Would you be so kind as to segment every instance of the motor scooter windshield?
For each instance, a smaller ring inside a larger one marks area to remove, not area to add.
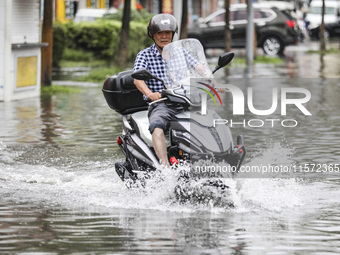
[[[210,83],[213,76],[206,59],[203,47],[197,39],[186,39],[182,40],[176,41],[163,47],[162,55],[166,65],[166,69],[168,76],[166,83],[168,89],[174,89],[175,93],[186,96],[194,105],[201,102],[202,94],[206,93],[202,88],[202,83]]]

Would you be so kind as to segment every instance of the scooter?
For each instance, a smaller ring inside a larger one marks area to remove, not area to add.
[[[207,99],[209,95],[216,103],[216,97],[221,101],[218,92],[214,88],[213,73],[230,63],[234,56],[231,52],[219,56],[218,64],[212,72],[206,60],[203,48],[199,41],[195,39],[187,39],[174,42],[164,47],[162,55],[167,67],[168,79],[163,81],[146,70],[132,71],[123,71],[106,79],[102,91],[110,108],[122,115],[123,129],[122,134],[117,137],[117,143],[125,157],[125,162],[115,162],[115,169],[121,180],[128,183],[132,183],[148,175],[144,173],[152,173],[163,168],[156,155],[152,143],[152,137],[149,131],[148,110],[149,104],[168,103],[180,105],[183,109],[170,124],[170,128],[166,133],[167,150],[170,163],[175,166],[183,162],[198,166],[205,160],[232,169],[232,173],[237,173],[244,159],[246,152],[242,135],[238,137],[235,146],[229,127],[225,125],[214,125],[214,119],[221,119],[217,113],[207,108]],[[161,81],[164,86],[161,99],[153,102],[146,102],[143,98],[141,92],[134,86],[133,79],[144,80],[156,79]],[[217,186],[224,189],[225,185],[219,181],[214,173],[214,181],[211,176],[206,179],[205,185]],[[181,176],[185,179],[198,178],[197,174],[187,172]]]

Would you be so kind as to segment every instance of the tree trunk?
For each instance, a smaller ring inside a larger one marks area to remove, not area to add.
[[[253,41],[254,49],[253,53],[254,51],[254,59],[256,59],[257,55],[257,41],[256,26],[254,22],[254,43]]]
[[[225,36],[224,34],[225,42],[225,51],[227,52],[231,51],[231,39],[230,22],[230,10],[229,12],[230,4],[230,0],[226,0],[224,1],[226,13],[225,14]]]
[[[182,5],[182,15],[181,22],[180,35],[180,39],[188,38],[187,37],[187,33],[188,9],[188,0],[183,0]]]
[[[128,44],[129,34],[130,12],[131,14],[131,0],[125,0],[124,2],[124,6],[122,22],[122,26],[120,35],[121,35],[119,43],[118,52],[118,54],[115,61],[117,66],[121,68],[125,68],[126,67],[127,57]]]
[[[324,53],[326,51],[325,34],[325,26],[324,22],[325,8],[325,0],[323,0],[322,3],[322,18],[320,28],[320,51]]]
[[[48,43],[48,47],[42,47],[41,73],[41,82],[42,86],[50,86],[52,82],[52,72],[53,50],[53,1],[51,0],[45,0],[44,3],[44,15],[42,33],[42,42],[47,43]]]

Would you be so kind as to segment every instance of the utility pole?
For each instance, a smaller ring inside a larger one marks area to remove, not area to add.
[[[173,1],[173,14],[177,21],[178,25],[178,33],[174,35],[173,40],[174,41],[175,41],[179,40],[182,32],[182,22],[183,12],[186,10],[183,10],[183,0],[175,0],[177,1]]]
[[[53,1],[51,0],[45,0],[44,3],[44,9],[43,13],[44,17],[43,19],[42,38],[42,42],[44,43],[48,43],[48,46],[42,48],[41,71],[41,82],[43,86],[51,86],[52,80],[52,73],[53,51]]]
[[[246,58],[247,68],[250,68],[251,68],[253,64],[254,54],[254,16],[253,11],[252,0],[247,0],[247,17],[248,21],[247,25],[246,42]],[[248,72],[248,74],[252,74],[250,73]],[[249,69],[250,72],[251,69]]]
[[[320,51],[323,53],[327,52],[326,51],[325,33],[325,24],[324,20],[325,10],[325,0],[323,0],[322,3],[322,15],[320,16],[322,16],[320,28],[319,34],[320,32]]]

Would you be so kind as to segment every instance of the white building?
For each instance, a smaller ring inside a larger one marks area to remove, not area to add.
[[[0,101],[8,101],[32,97],[40,95],[41,58],[41,48],[43,45],[41,42],[41,0],[1,0],[0,3]]]

